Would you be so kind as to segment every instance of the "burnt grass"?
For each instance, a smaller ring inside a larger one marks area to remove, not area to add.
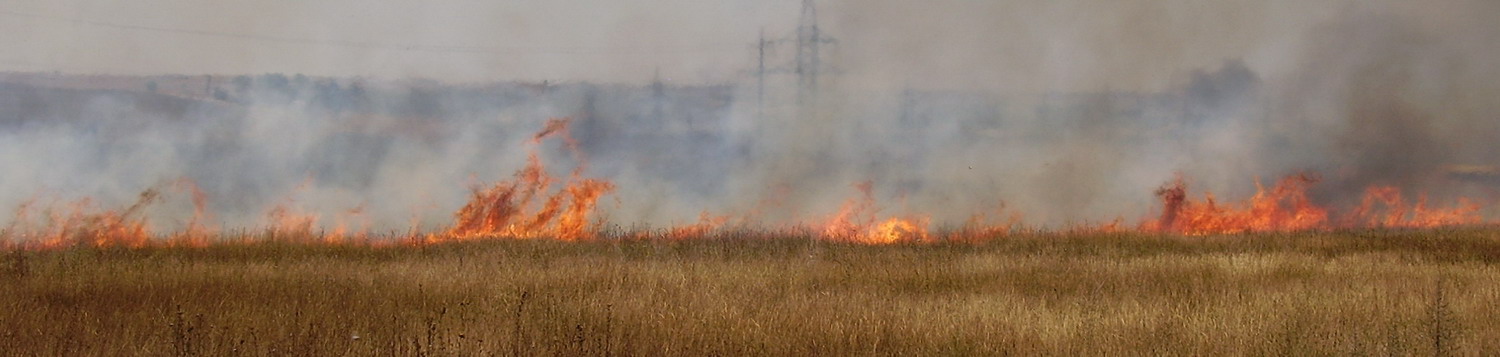
[[[319,245],[288,242],[237,243],[202,247],[95,248],[0,252],[0,355],[964,355],[1138,355],[1305,354],[1500,355],[1500,228],[1479,227],[1417,230],[1366,230],[1192,237],[1135,233],[1015,234],[977,243],[936,243],[869,246],[763,234],[724,234],[705,240],[609,240],[577,243],[546,240],[493,240],[418,246]]]

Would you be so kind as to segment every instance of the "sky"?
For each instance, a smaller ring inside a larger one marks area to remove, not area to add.
[[[463,1],[160,1],[121,2],[81,1],[6,1],[0,26],[0,65],[6,68],[96,73],[247,73],[280,72],[342,76],[419,77],[456,81],[503,79],[633,81],[649,80],[656,66],[674,75],[712,81],[729,79],[745,69],[760,28],[786,33],[794,25],[799,3],[762,1]]]
[[[643,83],[659,72],[669,80],[684,83],[726,82],[746,78],[754,63],[755,43],[762,30],[772,39],[790,37],[800,12],[800,0],[642,0],[466,1],[462,0],[182,1],[0,0],[0,70],[132,74],[237,74],[274,72],[391,78],[429,78],[457,83],[506,79]],[[1449,36],[1470,37],[1476,44],[1500,38],[1490,20],[1500,14],[1500,3],[1492,1],[1277,0],[1263,1],[1128,0],[1111,1],[819,0],[819,22],[837,42],[826,50],[837,71],[861,86],[905,86],[1026,91],[1161,90],[1186,81],[1192,71],[1213,67],[1227,59],[1243,59],[1259,73],[1272,72],[1297,56],[1287,54],[1322,23],[1350,14],[1379,13]],[[772,47],[773,58],[787,58],[794,48],[786,44]]]

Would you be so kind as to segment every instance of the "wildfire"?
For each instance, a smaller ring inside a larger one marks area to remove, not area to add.
[[[700,213],[698,221],[693,224],[683,225],[669,228],[665,234],[666,238],[672,240],[680,240],[693,239],[710,236],[717,230],[721,229],[729,220],[730,216],[719,216],[713,215],[706,211]]]
[[[1163,210],[1159,218],[1143,222],[1141,230],[1191,235],[1228,234],[1255,232],[1322,230],[1340,228],[1425,228],[1479,223],[1483,220],[1478,214],[1480,206],[1462,198],[1454,208],[1429,208],[1425,197],[1421,197],[1414,206],[1408,206],[1399,189],[1391,186],[1375,186],[1367,189],[1361,204],[1342,221],[1336,222],[1330,219],[1329,209],[1312,203],[1306,191],[1319,180],[1310,174],[1294,174],[1284,178],[1269,190],[1257,183],[1257,193],[1243,203],[1219,204],[1210,192],[1198,201],[1188,200],[1186,183],[1180,177],[1157,190]]]
[[[1009,218],[1004,221],[993,221],[994,217],[1005,216],[1004,210],[1005,206],[1002,202],[994,212],[982,212],[972,214],[959,230],[947,233],[946,238],[951,241],[976,243],[997,237],[1008,235],[1022,226],[1023,216],[1018,212],[1009,212]]]
[[[942,241],[981,242],[1027,229],[1019,212],[999,211],[974,214],[960,229],[930,232],[930,219],[923,214],[885,215],[875,199],[873,181],[854,183],[855,194],[835,212],[813,222],[781,227],[757,226],[761,210],[779,208],[789,191],[786,187],[773,187],[772,194],[747,214],[734,216],[702,212],[695,223],[608,236],[601,233],[604,222],[597,213],[600,199],[617,189],[610,180],[583,177],[587,161],[570,134],[568,119],[550,119],[526,143],[526,163],[508,179],[474,187],[467,203],[454,213],[451,225],[425,234],[416,219],[403,236],[384,237],[388,241],[421,244],[480,239],[550,239],[580,241],[606,238],[687,240],[713,238],[728,227],[756,227],[761,231],[810,236],[820,240],[861,244],[917,243]],[[1063,232],[1088,233],[1131,231],[1194,235],[1321,230],[1370,227],[1419,228],[1483,223],[1480,204],[1461,198],[1452,207],[1433,207],[1424,194],[1409,202],[1395,186],[1371,186],[1365,191],[1359,205],[1340,215],[1312,201],[1307,192],[1320,180],[1311,174],[1293,174],[1266,188],[1257,181],[1255,194],[1240,202],[1221,202],[1210,192],[1191,198],[1187,181],[1180,176],[1154,191],[1161,203],[1159,214],[1132,226],[1119,218],[1105,224],[1076,226]],[[35,198],[20,205],[9,223],[0,230],[0,248],[45,249],[79,246],[114,247],[140,247],[152,244],[202,246],[226,241],[215,237],[207,196],[192,180],[180,179],[141,192],[133,203],[119,209],[104,209],[89,198],[47,205]],[[301,210],[290,195],[265,213],[265,234],[261,238],[323,244],[379,244],[369,232],[371,224],[364,204],[335,214],[331,232],[318,231],[319,215]],[[148,206],[163,200],[163,192],[188,194],[194,211],[179,232],[154,233],[144,211]],[[553,176],[544,164],[537,149],[550,139],[558,139],[577,164],[566,176]]]
[[[1419,197],[1414,205],[1409,206],[1402,198],[1402,191],[1392,186],[1374,186],[1367,189],[1360,205],[1350,217],[1351,224],[1376,227],[1418,228],[1457,225],[1476,224],[1482,220],[1478,213],[1480,206],[1465,198],[1460,198],[1454,207],[1446,208],[1430,208],[1427,204],[1428,199],[1424,196]]]
[[[365,214],[365,207],[361,205],[354,208],[343,211],[337,218],[334,230],[324,239],[331,243],[343,243],[353,241],[367,241],[369,238],[369,233],[371,222]]]
[[[182,232],[169,240],[172,244],[202,247],[210,244],[213,229],[205,223],[212,219],[207,210],[208,195],[193,181],[183,177],[172,184],[175,189],[189,193],[193,206],[193,213]]]
[[[267,218],[270,224],[266,231],[272,236],[282,239],[307,237],[314,235],[314,227],[317,222],[317,215],[299,211],[285,204],[281,204],[267,212]]]
[[[527,165],[514,174],[513,179],[498,182],[487,188],[475,189],[469,202],[455,214],[455,224],[444,233],[430,235],[424,240],[431,242],[488,238],[534,238],[547,237],[569,241],[596,239],[599,223],[590,223],[589,216],[594,213],[599,198],[615,189],[613,183],[604,180],[580,178],[585,163],[575,141],[568,135],[566,119],[554,119],[548,121],[544,129],[534,135],[528,147]],[[580,163],[563,183],[562,189],[553,192],[549,189],[558,180],[549,175],[540,158],[536,148],[544,139],[553,135],[561,135],[569,151]]]
[[[854,185],[860,195],[845,202],[840,210],[822,225],[822,236],[830,240],[872,244],[884,244],[907,241],[925,241],[929,239],[927,228],[927,219],[919,217],[894,217],[876,222],[878,210],[873,197],[873,182],[865,181]]]
[[[114,246],[139,247],[146,245],[151,235],[150,226],[140,212],[159,197],[159,192],[153,188],[142,192],[134,203],[121,210],[107,210],[99,208],[91,199],[86,198],[65,204],[61,207],[48,207],[41,213],[44,217],[37,219],[33,217],[36,199],[26,202],[18,209],[12,222],[0,236],[4,237],[7,245],[38,248],[59,248],[80,245],[106,247]]]
[[[1178,233],[1192,235],[1277,231],[1298,231],[1324,227],[1328,218],[1327,210],[1311,203],[1306,194],[1306,189],[1318,181],[1316,177],[1304,174],[1296,174],[1284,178],[1268,191],[1257,182],[1257,193],[1245,202],[1236,204],[1220,204],[1210,192],[1200,201],[1187,200],[1187,183],[1180,177],[1155,191],[1164,205],[1160,219],[1143,223],[1143,230]]]

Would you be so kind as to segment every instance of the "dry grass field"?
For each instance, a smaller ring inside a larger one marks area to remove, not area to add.
[[[1182,237],[1135,233],[1008,236],[981,244],[854,245],[786,238],[566,243],[546,240],[483,241],[411,247],[326,246],[270,242],[193,248],[81,248],[3,253],[0,263],[0,355],[1014,355],[1500,355],[1500,230],[1486,228]]]

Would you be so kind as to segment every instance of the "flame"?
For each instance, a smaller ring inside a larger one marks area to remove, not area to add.
[[[270,225],[266,230],[269,235],[275,239],[286,239],[301,240],[313,236],[315,225],[318,219],[316,215],[303,212],[293,207],[288,202],[277,205],[267,212],[267,219]]]
[[[1230,234],[1253,232],[1323,230],[1339,228],[1393,227],[1398,228],[1424,228],[1481,223],[1480,206],[1462,197],[1452,208],[1430,208],[1424,195],[1412,206],[1402,199],[1401,191],[1393,186],[1372,186],[1367,189],[1360,204],[1341,225],[1330,221],[1329,209],[1312,203],[1306,191],[1319,180],[1310,174],[1294,174],[1284,178],[1268,191],[1257,182],[1257,193],[1245,202],[1234,204],[1219,204],[1210,192],[1200,201],[1188,200],[1186,182],[1180,177],[1158,189],[1156,193],[1163,205],[1160,218],[1142,223],[1142,230],[1193,235]]]
[[[927,241],[929,237],[926,227],[929,223],[924,219],[896,218],[888,218],[874,226],[866,236],[857,241],[863,243],[885,244],[901,242],[920,242]]]
[[[700,238],[709,236],[717,230],[722,228],[729,220],[730,216],[718,216],[710,214],[707,210],[700,213],[697,223],[692,224],[677,226],[669,228],[665,234],[666,238],[672,240],[683,240]]]
[[[331,243],[346,243],[354,241],[368,241],[371,222],[365,215],[365,205],[359,205],[354,208],[346,210],[336,217],[335,227],[331,233],[324,237],[324,241]]]
[[[172,187],[180,191],[188,191],[193,207],[193,213],[183,230],[170,239],[171,244],[199,247],[206,246],[210,243],[212,228],[204,223],[212,219],[207,210],[208,195],[193,181],[187,178],[182,178],[172,183]]]
[[[844,203],[838,212],[821,225],[822,238],[838,241],[872,244],[886,244],[913,241],[926,241],[931,237],[927,231],[928,219],[921,217],[893,217],[878,221],[876,217],[879,210],[873,197],[873,182],[865,181],[852,185],[860,194]]]
[[[14,219],[4,233],[8,245],[46,249],[80,246],[113,247],[141,247],[147,244],[151,235],[150,227],[142,213],[144,208],[159,198],[159,192],[153,188],[140,192],[135,202],[121,210],[106,210],[99,208],[92,199],[86,198],[64,204],[64,208],[48,207],[45,211],[45,219],[41,222],[33,222],[30,214],[37,200],[29,200],[20,207]]]
[[[452,227],[442,234],[429,235],[425,242],[490,238],[518,238],[522,239],[546,237],[569,241],[596,239],[600,223],[590,224],[590,217],[596,209],[599,198],[616,189],[612,182],[596,179],[582,179],[581,174],[586,164],[576,143],[567,132],[567,119],[551,119],[530,141],[526,166],[516,172],[513,179],[498,182],[487,188],[474,190],[470,201],[455,213],[455,221]],[[562,135],[566,147],[579,163],[560,190],[549,192],[556,179],[550,176],[539,158],[536,148],[544,139],[553,135]]]
[[[1307,188],[1318,181],[1317,177],[1307,174],[1294,174],[1284,178],[1268,191],[1257,181],[1257,193],[1245,202],[1236,204],[1220,204],[1210,192],[1200,201],[1188,200],[1186,193],[1188,184],[1180,177],[1158,189],[1156,193],[1163,203],[1163,210],[1160,219],[1143,223],[1144,230],[1196,235],[1278,231],[1299,231],[1325,227],[1328,219],[1328,210],[1311,203],[1306,194]]]
[[[1426,196],[1420,196],[1415,204],[1409,207],[1402,198],[1402,192],[1394,186],[1372,186],[1367,189],[1360,204],[1350,219],[1354,224],[1372,227],[1417,228],[1475,224],[1482,221],[1478,214],[1481,206],[1461,197],[1453,208],[1428,208]]]
[[[947,240],[956,242],[977,243],[992,239],[1009,235],[1022,226],[1023,216],[1020,212],[1010,212],[1007,219],[1003,221],[995,221],[993,217],[1006,216],[1005,205],[1002,201],[993,212],[980,212],[972,214],[958,230],[947,234]]]
[[[1160,202],[1160,213],[1129,226],[1122,217],[1100,224],[1083,224],[1061,229],[1060,233],[1107,233],[1131,231],[1191,235],[1308,231],[1354,228],[1423,228],[1484,223],[1480,205],[1463,197],[1450,207],[1434,207],[1424,194],[1411,201],[1395,186],[1370,186],[1357,205],[1340,215],[1312,201],[1307,192],[1320,180],[1312,174],[1293,174],[1266,188],[1257,179],[1255,194],[1241,201],[1220,201],[1212,192],[1191,198],[1187,180],[1180,175],[1154,191]],[[484,239],[554,239],[564,241],[601,240],[605,220],[597,215],[599,200],[617,190],[613,181],[582,176],[588,163],[569,131],[569,119],[549,119],[526,143],[526,163],[508,179],[473,187],[468,201],[454,213],[451,225],[424,233],[416,214],[407,233],[393,233],[389,240],[417,244]],[[204,246],[224,240],[213,233],[207,195],[194,182],[185,178],[142,191],[133,203],[118,209],[103,209],[90,198],[48,205],[35,198],[22,203],[0,233],[0,249],[49,249],[84,246],[107,247],[140,247],[154,244]],[[769,236],[806,234],[823,241],[859,244],[922,243],[941,241],[979,243],[1021,232],[1042,232],[1025,224],[1021,212],[1006,211],[1003,203],[993,212],[976,213],[957,230],[930,232],[931,220],[923,214],[885,215],[874,195],[874,181],[853,183],[855,194],[840,205],[838,210],[809,224],[764,227]],[[309,244],[381,244],[371,239],[370,221],[364,204],[333,214],[331,232],[317,231],[320,215],[299,209],[294,194],[311,184],[310,179],[265,213],[263,239],[286,240]],[[774,185],[770,195],[744,215],[716,215],[703,210],[695,223],[611,236],[620,239],[710,239],[729,226],[746,227],[757,224],[762,211],[780,206],[791,189]],[[163,192],[188,194],[194,211],[179,232],[154,233],[145,215],[146,207],[161,201]],[[543,162],[537,149],[549,139],[558,139],[577,164],[567,176],[554,176]]]

